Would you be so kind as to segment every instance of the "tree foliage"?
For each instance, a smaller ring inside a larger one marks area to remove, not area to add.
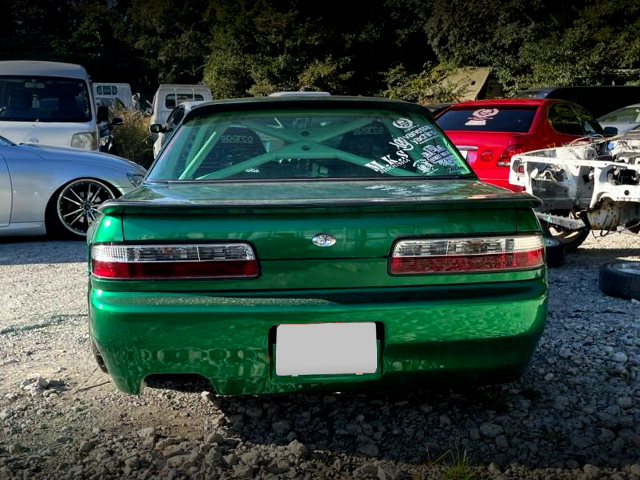
[[[26,59],[63,61],[84,64],[95,81],[126,81],[149,98],[160,83],[207,83],[217,98],[268,94],[276,90],[327,90],[336,94],[383,95],[424,102],[443,101],[452,97],[451,87],[443,88],[439,82],[443,74],[456,67],[490,67],[507,92],[540,86],[621,82],[621,70],[629,71],[628,81],[640,80],[640,3],[636,0],[584,0],[578,3],[541,0],[371,0],[353,13],[339,1],[309,2],[301,0],[157,0],[151,3],[144,0],[0,0],[0,59]]]

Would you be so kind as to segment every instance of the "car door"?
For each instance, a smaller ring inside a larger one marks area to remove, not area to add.
[[[586,135],[576,114],[569,104],[560,104],[553,105],[549,114],[549,123],[555,131],[559,133],[558,139],[555,143],[559,146]]]
[[[11,181],[8,168],[6,162],[1,153],[0,154],[0,227],[7,226],[9,223],[11,215],[12,201],[12,194]]]
[[[185,114],[185,107],[182,105],[178,105],[172,112],[168,118],[165,127],[165,132],[162,141],[162,145],[166,144],[173,134],[173,133],[182,120]]]
[[[581,126],[583,130],[583,135],[587,136],[594,135],[604,135],[604,132],[602,128],[595,118],[585,109],[578,105],[574,105],[573,108],[575,112]]]

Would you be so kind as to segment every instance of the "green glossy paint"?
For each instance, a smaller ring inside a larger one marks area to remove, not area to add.
[[[197,373],[210,379],[219,394],[247,394],[289,392],[305,389],[338,390],[364,387],[420,385],[447,382],[500,382],[515,379],[528,363],[545,324],[547,295],[545,278],[535,280],[468,286],[413,287],[404,289],[320,290],[270,292],[268,296],[221,295],[189,293],[129,293],[92,290],[90,298],[91,333],[119,390],[138,394],[143,378],[152,373]],[[280,323],[336,322],[360,322],[382,323],[381,370],[374,380],[356,376],[312,378],[276,378],[272,370],[273,345],[268,332]]]
[[[495,273],[391,276],[386,272],[392,242],[407,237],[466,236],[537,232],[539,227],[530,207],[535,200],[470,180],[419,188],[414,182],[399,202],[395,182],[387,189],[369,189],[370,182],[319,184],[303,189],[294,183],[252,184],[250,192],[235,185],[150,185],[106,208],[88,243],[248,241],[255,247],[260,263],[260,277],[252,280],[191,280],[121,281],[92,278],[89,296],[91,333],[119,390],[138,394],[145,376],[160,373],[197,373],[209,379],[219,394],[248,394],[319,390],[340,390],[465,382],[492,383],[515,379],[527,365],[545,325],[547,298],[545,269]],[[277,377],[274,372],[275,345],[269,332],[282,323],[337,322],[372,322],[380,323],[379,368],[375,375]],[[317,248],[309,241],[315,233],[331,233],[338,239],[334,248]],[[220,205],[219,200],[232,201],[237,197],[236,206]]]
[[[106,280],[91,275],[88,294],[90,334],[119,390],[137,395],[147,376],[157,374],[199,374],[209,379],[218,394],[254,394],[305,391],[334,391],[443,384],[497,383],[515,380],[527,366],[546,324],[547,294],[546,268],[469,274],[389,275],[391,249],[398,240],[530,235],[541,231],[532,209],[540,203],[536,198],[480,183],[423,107],[393,100],[331,97],[295,97],[214,102],[191,110],[151,171],[143,187],[103,206],[87,237],[88,244],[123,244],[248,243],[253,247],[259,267],[257,279],[220,279]],[[373,374],[277,376],[274,369],[278,351],[277,329],[280,324],[376,322],[377,371]],[[334,236],[334,245],[318,247],[311,240],[317,233]]]

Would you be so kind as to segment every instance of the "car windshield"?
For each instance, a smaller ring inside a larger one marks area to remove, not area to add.
[[[290,110],[280,109],[269,113],[257,112],[203,114],[182,124],[150,172],[148,181],[219,181],[333,179],[362,179],[388,177],[448,177],[472,174],[471,170],[441,131],[425,116],[418,113],[381,110],[346,110],[320,109]]]
[[[640,105],[635,106],[631,106],[620,109],[605,115],[599,118],[598,121],[602,123],[612,122],[613,123],[640,123]]]
[[[483,131],[521,133],[526,133],[530,130],[532,122],[538,107],[515,107],[498,105],[494,106],[490,105],[485,105],[481,106],[476,106],[460,108],[453,108],[445,112],[437,118],[438,125],[445,131],[451,130],[464,131]]]
[[[34,77],[0,76],[0,121],[51,122],[86,122],[91,120],[91,112],[88,92],[85,82],[81,80],[56,77]]]

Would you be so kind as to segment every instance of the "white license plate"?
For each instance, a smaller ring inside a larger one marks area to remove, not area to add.
[[[466,159],[467,159],[468,154],[468,150],[460,150],[460,152],[465,160]]]
[[[376,336],[376,326],[374,322],[366,323],[280,324],[276,330],[276,376],[302,375],[347,374],[358,374],[375,373],[377,369],[378,359]]]

